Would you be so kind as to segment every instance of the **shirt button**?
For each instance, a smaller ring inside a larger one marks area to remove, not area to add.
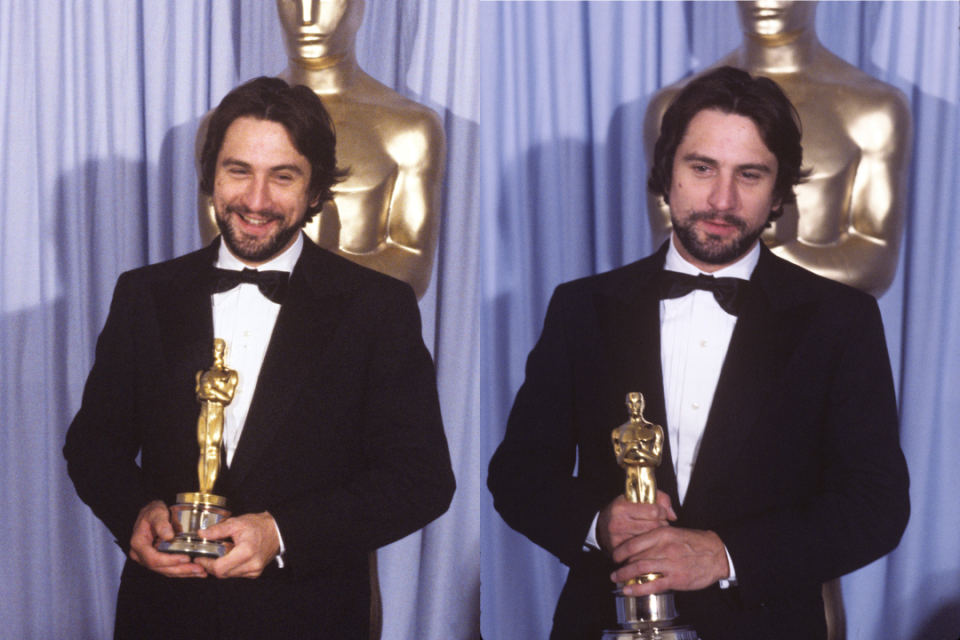
[[[246,331],[244,331],[244,337],[249,337],[251,336],[251,332],[248,330]]]
[[[701,340],[700,343],[700,347],[704,348],[707,347],[707,341],[705,340]]]
[[[695,402],[691,404],[691,408],[694,410],[700,409],[698,408],[700,407],[699,403]]]

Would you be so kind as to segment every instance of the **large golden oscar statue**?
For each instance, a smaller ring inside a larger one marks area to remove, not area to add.
[[[358,66],[354,42],[364,14],[364,0],[276,0],[289,61],[281,76],[290,83],[308,86],[318,94],[336,125],[338,166],[349,169],[349,177],[334,187],[335,197],[307,226],[306,233],[318,244],[360,264],[404,280],[414,288],[418,299],[423,297],[430,282],[439,228],[442,178],[445,164],[445,138],[440,117],[432,110],[404,97],[372,78]],[[200,194],[200,229],[205,244],[218,234],[208,195]],[[200,137],[205,136],[205,126],[201,126]]]
[[[763,234],[763,240],[776,254],[817,273],[848,284],[879,297],[890,286],[895,274],[905,213],[906,183],[913,124],[906,98],[898,89],[875,79],[830,53],[819,41],[815,32],[816,3],[767,1],[737,2],[744,38],[742,44],[711,67],[729,65],[774,79],[785,91],[801,117],[804,167],[813,169],[809,180],[796,188],[797,205],[784,206],[784,215]],[[644,127],[648,159],[657,138],[664,111],[685,81],[658,91],[648,107]],[[669,209],[658,195],[649,197],[648,208],[654,240],[665,239],[670,229]]]

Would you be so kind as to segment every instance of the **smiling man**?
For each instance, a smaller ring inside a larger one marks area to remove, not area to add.
[[[64,452],[77,492],[109,529],[129,558],[123,570],[117,606],[115,638],[369,638],[369,553],[420,528],[445,512],[455,488],[441,419],[432,360],[423,343],[415,295],[408,285],[354,264],[314,245],[300,230],[332,198],[332,186],[345,174],[336,167],[334,130],[315,92],[274,78],[258,78],[230,92],[213,113],[201,157],[201,187],[212,194],[221,238],[198,252],[121,275],[79,411],[68,432]],[[206,538],[232,540],[232,549],[218,560],[158,552],[157,543],[174,538],[168,509],[178,493],[194,491],[198,483],[196,374],[211,368],[215,336],[226,341],[225,366],[237,372],[235,394],[224,410],[222,467],[212,493],[226,497],[232,517],[199,533]]]
[[[675,590],[681,624],[692,624],[702,640],[827,638],[821,584],[865,565],[896,547],[909,517],[908,476],[898,437],[897,405],[879,311],[874,298],[776,258],[759,240],[762,230],[795,200],[793,189],[803,178],[799,118],[776,83],[726,66],[695,79],[680,92],[665,113],[647,186],[669,203],[674,233],[656,254],[631,265],[559,286],[550,304],[539,341],[529,356],[524,384],[518,392],[503,441],[491,461],[488,482],[497,509],[506,522],[571,567],[556,610],[551,638],[590,639],[617,627],[613,585],[652,572],[664,577],[624,588],[628,596]],[[665,430],[656,504],[632,504],[623,499],[623,476],[610,445],[610,431],[624,422],[623,399],[635,390],[645,395],[645,418]]]

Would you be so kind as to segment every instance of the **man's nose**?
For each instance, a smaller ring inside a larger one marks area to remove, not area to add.
[[[729,211],[735,209],[738,203],[738,194],[734,178],[731,176],[720,176],[714,183],[708,199],[708,204],[714,209],[720,211]]]
[[[255,178],[249,182],[246,192],[243,195],[243,203],[249,210],[254,212],[264,210],[270,207],[271,203],[268,184],[266,179]]]

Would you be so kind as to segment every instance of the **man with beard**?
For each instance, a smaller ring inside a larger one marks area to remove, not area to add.
[[[648,187],[668,200],[674,232],[655,255],[619,269],[559,286],[550,304],[540,339],[528,359],[525,382],[517,394],[504,439],[490,463],[488,484],[503,520],[571,566],[554,618],[552,638],[599,638],[603,630],[617,628],[613,585],[654,572],[664,577],[624,588],[626,596],[675,590],[680,624],[691,624],[702,639],[827,638],[820,584],[863,566],[896,547],[909,516],[908,475],[898,439],[897,407],[879,311],[874,298],[777,258],[758,241],[763,228],[794,198],[793,188],[803,177],[799,122],[792,105],[776,83],[726,66],[696,79],[681,91],[665,113]],[[645,418],[666,430],[655,505],[633,504],[623,499],[623,477],[610,446],[610,431],[624,422],[623,399],[634,390],[645,395]]]
[[[368,638],[370,595],[368,553],[426,525],[445,511],[455,491],[431,359],[423,343],[416,299],[409,286],[316,247],[300,230],[332,196],[331,187],[345,174],[335,166],[335,137],[329,117],[313,90],[270,78],[258,78],[228,93],[212,116],[201,160],[201,186],[211,192],[222,239],[195,253],[121,275],[79,411],[68,432],[64,452],[78,494],[110,530],[127,556],[118,597],[115,638]],[[196,374],[211,368],[214,336],[226,341],[225,365],[239,374],[235,394],[224,410],[222,468],[212,493],[226,497],[233,517],[199,532],[204,538],[232,540],[231,551],[216,559],[157,552],[156,544],[174,537],[168,508],[178,493],[193,491],[198,482]]]

